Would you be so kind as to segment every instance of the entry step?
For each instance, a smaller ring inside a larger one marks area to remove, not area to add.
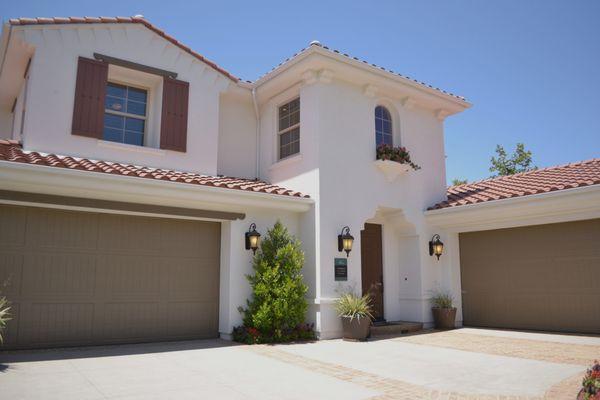
[[[382,336],[387,336],[396,335],[420,331],[423,329],[423,323],[418,322],[396,321],[391,321],[387,322],[378,322],[374,323],[371,327],[371,337]]]

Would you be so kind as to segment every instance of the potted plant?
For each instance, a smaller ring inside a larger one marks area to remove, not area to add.
[[[433,318],[434,318],[435,329],[443,330],[454,329],[455,327],[455,319],[457,310],[453,305],[453,297],[449,292],[443,291],[436,291],[431,298]]]
[[[580,400],[600,400],[600,364],[598,361],[594,361],[594,365],[588,370],[582,382],[582,388],[579,393],[577,399]]]
[[[343,329],[343,339],[348,340],[362,341],[369,337],[372,314],[371,298],[368,294],[361,297],[352,292],[348,292],[341,295],[336,301],[336,310],[342,321]]]

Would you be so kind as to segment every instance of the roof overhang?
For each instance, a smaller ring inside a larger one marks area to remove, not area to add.
[[[177,207],[182,208],[235,213],[245,213],[250,209],[265,209],[298,212],[308,211],[314,203],[314,199],[232,189],[132,177],[102,173],[5,161],[0,161],[0,186],[3,190],[21,192],[34,193],[140,204]]]
[[[522,226],[600,218],[600,185],[594,185],[579,188],[567,189],[546,193],[486,202],[475,204],[425,211],[425,217],[428,223],[451,232],[462,232],[497,229]]]
[[[252,84],[256,89],[259,102],[263,102],[281,92],[282,88],[286,88],[306,79],[306,71],[314,71],[318,73],[325,71],[333,78],[349,82],[364,87],[378,96],[400,99],[433,110],[443,110],[445,116],[457,113],[469,108],[471,104],[462,98],[444,92],[438,89],[429,87],[423,84],[386,70],[336,52],[314,45],[302,51],[262,77]]]

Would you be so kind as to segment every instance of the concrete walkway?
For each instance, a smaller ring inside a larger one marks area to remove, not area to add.
[[[551,335],[487,330],[461,329],[448,332],[433,332],[358,343],[335,340],[301,344],[269,346],[242,346],[219,340],[115,346],[90,348],[0,353],[0,363],[4,368],[0,374],[0,399],[272,399],[440,399],[515,398],[530,399],[575,398],[582,374],[593,359],[600,357],[600,338],[563,335]]]

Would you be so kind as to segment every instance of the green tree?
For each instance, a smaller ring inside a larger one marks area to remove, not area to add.
[[[496,146],[496,150],[497,157],[491,157],[491,163],[490,172],[494,173],[491,177],[510,175],[537,169],[537,167],[532,165],[532,151],[525,150],[524,143],[517,143],[515,151],[509,158],[506,151],[500,144]]]
[[[457,179],[453,179],[451,183],[452,186],[456,186],[463,185],[468,183],[468,180],[466,179],[459,179],[455,178]]]
[[[299,241],[288,233],[287,229],[278,220],[272,229],[268,231],[253,261],[254,275],[248,276],[253,292],[253,298],[247,302],[247,309],[243,310],[244,316],[244,326],[258,329],[263,335],[271,335],[276,340],[280,339],[283,333],[287,330],[293,329],[303,323],[308,306],[305,297],[308,288],[303,282],[301,271],[304,261],[304,255],[301,249]]]

